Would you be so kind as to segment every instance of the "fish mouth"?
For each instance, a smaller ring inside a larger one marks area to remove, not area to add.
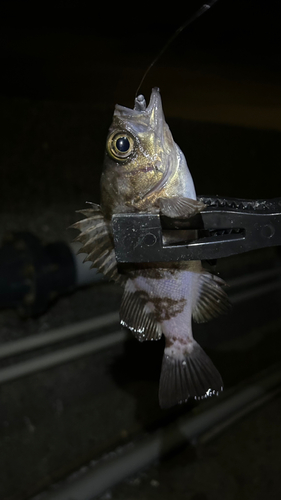
[[[141,94],[135,98],[134,108],[130,108],[117,104],[116,103],[115,110],[124,116],[126,115],[129,116],[136,116],[140,114],[140,112],[150,112],[154,106],[158,104],[162,105],[160,94],[160,90],[158,87],[154,87],[152,90],[148,106],[146,106],[146,101],[143,95]]]
[[[162,113],[163,113],[162,107],[162,103],[160,94],[160,90],[158,87],[154,87],[152,90],[149,103],[147,107],[146,105],[146,101],[143,95],[141,94],[135,98],[134,110],[137,111],[145,111],[149,114],[151,114],[154,108],[155,109],[161,109]]]
[[[148,106],[146,103],[144,96],[140,95],[135,98],[135,103],[133,109],[118,105],[115,106],[115,111],[114,115],[124,122],[126,127],[133,133],[146,133],[151,134],[157,151],[160,156],[162,178],[145,193],[141,198],[146,198],[157,191],[161,191],[168,182],[173,170],[173,162],[170,154],[173,144],[173,140],[164,116],[159,88],[155,87],[152,90]],[[149,171],[146,166],[144,171],[147,172]]]
[[[135,98],[134,108],[128,108],[117,104],[115,107],[115,111],[114,115],[122,119],[132,120],[135,122],[139,121],[140,124],[149,125],[158,136],[162,136],[165,123],[165,119],[162,106],[162,102],[160,94],[160,89],[156,87],[152,89],[149,103],[146,107],[146,101],[143,95],[140,95]]]
[[[152,88],[149,104],[147,106],[144,96],[140,95],[135,98],[135,104],[133,109],[118,105],[116,105],[114,115],[120,119],[128,128],[130,130],[137,135],[140,133],[152,133],[158,143],[160,149],[169,154],[173,141],[171,133],[165,119],[159,87]]]

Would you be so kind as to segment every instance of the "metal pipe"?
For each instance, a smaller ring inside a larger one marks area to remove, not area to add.
[[[262,281],[271,278],[278,278],[280,279],[281,272],[281,268],[279,265],[278,267],[267,269],[260,271],[255,271],[254,273],[250,273],[235,277],[230,280],[229,279],[228,285],[232,287],[232,288],[242,286],[254,284],[258,282],[258,281]]]
[[[274,281],[270,283],[261,285],[258,287],[251,288],[247,290],[247,289],[238,293],[233,294],[230,294],[231,299],[231,303],[233,304],[249,300],[281,288],[281,280],[277,281]]]
[[[259,399],[263,402],[265,396],[272,392],[272,397],[281,392],[281,367],[274,372],[254,383],[250,384],[238,392],[216,402],[214,406],[193,417],[187,416],[178,419],[168,426],[159,430],[143,439],[133,447],[125,448],[122,453],[117,453],[115,457],[98,463],[77,479],[69,480],[58,490],[40,495],[40,499],[45,500],[91,500],[113,486],[139,471],[186,442],[193,444],[195,440],[214,427],[227,419],[232,423],[232,415],[243,410],[243,415],[252,410],[253,404],[257,405]]]
[[[24,339],[18,340],[11,342],[5,343],[0,346],[0,359],[15,355],[18,355],[24,352],[43,347],[79,336],[89,331],[112,325],[119,322],[119,312],[115,311],[106,315],[96,317],[92,319],[76,323],[59,328],[51,330],[49,332],[32,335]],[[230,289],[230,297],[233,304],[238,303],[275,290],[281,287],[281,281],[279,280],[253,288],[233,294]],[[281,267],[274,270],[264,271],[260,273],[246,275],[238,281],[235,279],[229,281],[230,287],[240,285],[244,283],[249,283],[254,284],[261,279],[269,278],[275,276],[279,277]]]
[[[80,322],[78,322],[43,333],[32,335],[26,338],[2,344],[0,348],[0,359],[2,359],[13,355],[17,355],[22,353],[28,351],[60,342],[86,333],[87,332],[115,324],[117,325],[119,321],[119,312],[115,312],[111,313]]]
[[[39,356],[35,358],[1,369],[0,370],[0,384],[8,382],[31,374],[41,370],[51,368],[58,365],[98,351],[105,348],[111,347],[124,341],[126,337],[126,332],[117,331],[74,346],[64,348],[55,352]],[[88,331],[112,324],[119,319],[119,312],[114,313],[64,327],[59,329],[53,330],[48,333],[9,343],[2,346],[0,353],[0,358],[22,353],[28,350],[48,345],[80,335]],[[281,287],[281,282],[273,282],[248,291],[237,293],[232,298],[232,302],[237,303],[269,292]]]
[[[124,341],[126,337],[126,331],[116,331],[116,332],[101,336],[89,341],[69,347],[50,353],[22,362],[7,367],[0,370],[0,384],[8,382],[31,374],[41,370],[48,369],[66,362],[74,360],[101,350],[107,348],[109,348]]]

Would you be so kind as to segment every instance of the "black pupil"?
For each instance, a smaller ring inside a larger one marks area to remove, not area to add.
[[[127,152],[129,149],[130,145],[129,141],[127,137],[121,137],[117,139],[116,144],[116,148],[121,152]]]

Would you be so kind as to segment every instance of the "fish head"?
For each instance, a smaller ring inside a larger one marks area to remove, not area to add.
[[[106,214],[139,211],[159,211],[157,202],[160,197],[164,198],[178,195],[187,196],[186,190],[191,189],[189,196],[193,198],[195,194],[192,179],[189,173],[184,156],[174,141],[164,116],[159,88],[153,88],[148,106],[146,106],[145,98],[141,95],[135,99],[135,105],[133,109],[116,105],[112,122],[107,139],[104,166],[101,181],[101,205]]]

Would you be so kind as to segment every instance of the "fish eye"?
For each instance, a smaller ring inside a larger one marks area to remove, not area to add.
[[[109,137],[107,144],[107,148],[109,153],[114,159],[123,160],[127,159],[132,152],[134,148],[134,140],[132,136],[127,132],[120,133],[114,134]]]
[[[128,152],[128,151],[130,147],[130,143],[127,137],[124,136],[117,139],[116,143],[116,147],[119,152],[124,153]]]

